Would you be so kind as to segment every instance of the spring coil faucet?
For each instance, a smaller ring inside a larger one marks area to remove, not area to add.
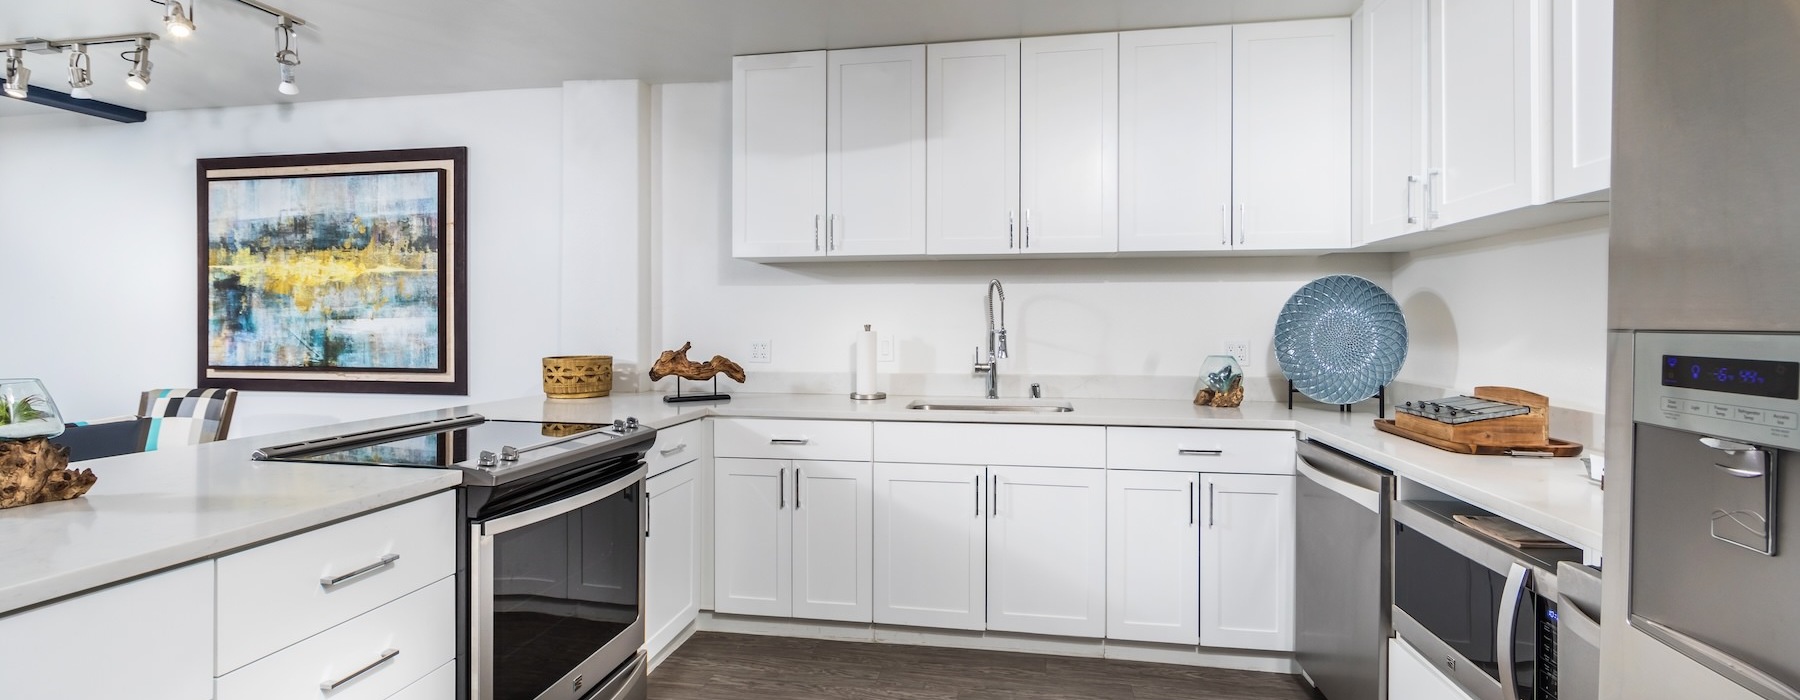
[[[980,347],[976,349],[974,372],[983,375],[986,381],[986,399],[998,399],[997,359],[1007,358],[1007,332],[1004,326],[1004,312],[1005,296],[1004,287],[998,279],[992,279],[988,286],[986,300],[987,340],[987,353],[986,362],[982,361]],[[996,323],[996,300],[998,300],[998,323]]]

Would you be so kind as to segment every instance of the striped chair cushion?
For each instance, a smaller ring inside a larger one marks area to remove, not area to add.
[[[149,451],[162,446],[191,445],[225,439],[227,436],[237,393],[235,389],[163,389],[147,391],[142,394],[137,416],[150,420],[143,433],[142,450]]]

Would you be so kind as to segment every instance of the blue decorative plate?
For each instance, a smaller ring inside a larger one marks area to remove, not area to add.
[[[1274,340],[1280,369],[1303,395],[1327,404],[1350,404],[1369,398],[1396,377],[1407,355],[1408,335],[1404,317],[1394,298],[1372,281],[1353,275],[1333,275],[1310,282],[1289,298],[1278,318]]]

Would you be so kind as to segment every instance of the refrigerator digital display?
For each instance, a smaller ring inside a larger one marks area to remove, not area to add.
[[[1790,400],[1800,399],[1800,363],[1794,362],[1671,355],[1663,355],[1662,385],[1666,386]]]

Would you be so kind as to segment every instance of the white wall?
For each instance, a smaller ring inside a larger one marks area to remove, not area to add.
[[[602,326],[592,315],[564,319],[561,254],[568,248],[580,255],[611,257],[607,238],[621,235],[637,246],[637,207],[623,214],[615,202],[600,197],[580,210],[585,220],[563,227],[564,181],[563,136],[566,117],[561,88],[154,113],[145,124],[122,125],[59,114],[0,119],[0,259],[6,260],[7,330],[0,344],[0,375],[41,376],[71,421],[132,413],[144,388],[192,386],[196,380],[197,306],[195,158],[448,146],[469,147],[470,396],[430,397],[255,392],[241,396],[233,431],[237,435],[528,394],[538,387],[541,356],[565,352],[618,353],[631,360],[642,340],[628,331]],[[615,142],[588,138],[574,157],[581,181],[601,191],[619,181],[640,182],[638,162],[614,156],[636,152],[641,135],[628,124],[641,108],[641,85],[627,80],[623,87],[582,96]],[[598,263],[584,266],[598,280],[608,272]]]
[[[729,83],[661,85],[658,122],[661,337],[666,348],[692,340],[699,360],[719,353],[742,362],[752,341],[772,341],[772,363],[744,365],[752,378],[745,390],[849,391],[853,334],[866,323],[897,339],[896,362],[881,365],[888,392],[978,395],[984,385],[970,373],[975,347],[985,342],[984,294],[990,277],[1004,282],[1012,355],[1000,363],[1004,394],[1021,397],[1030,382],[1041,382],[1047,396],[1129,396],[1191,398],[1201,359],[1222,352],[1224,340],[1245,339],[1253,342],[1251,397],[1272,398],[1266,378],[1275,368],[1270,344],[1276,315],[1288,296],[1308,281],[1332,273],[1353,273],[1389,284],[1388,255],[1336,255],[1323,258],[1130,258],[1126,259],[763,264],[730,258]]]

